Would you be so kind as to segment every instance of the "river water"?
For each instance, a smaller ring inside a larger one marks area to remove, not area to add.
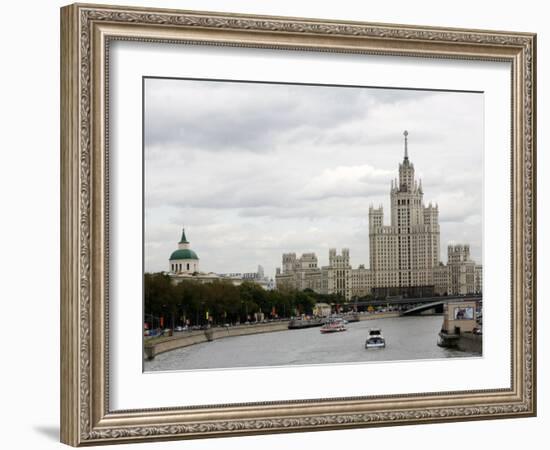
[[[144,361],[144,371],[209,369],[224,368],[274,366],[406,360],[480,356],[476,354],[437,347],[437,336],[442,324],[443,316],[416,316],[367,320],[348,324],[345,332],[321,334],[318,327],[299,330],[291,330],[244,336],[230,337],[178,349],[158,355],[151,361]],[[380,327],[386,340],[386,348],[365,350],[364,346],[369,328]]]

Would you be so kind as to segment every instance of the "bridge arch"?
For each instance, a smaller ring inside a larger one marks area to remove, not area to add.
[[[410,315],[410,316],[414,315],[418,315],[424,312],[429,310],[434,309],[438,312],[443,312],[443,307],[446,301],[435,301],[437,302],[426,303],[402,312],[401,315],[404,316]]]

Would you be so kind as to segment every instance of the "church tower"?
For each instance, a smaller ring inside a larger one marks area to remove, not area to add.
[[[169,271],[173,273],[178,273],[191,274],[199,272],[199,259],[196,253],[190,248],[190,244],[186,237],[184,228],[183,227],[181,238],[178,244],[178,249],[173,252],[172,253],[169,258]]]

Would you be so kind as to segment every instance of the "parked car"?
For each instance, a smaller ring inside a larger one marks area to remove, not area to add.
[[[161,335],[162,333],[162,331],[161,330],[157,328],[158,329],[145,330],[144,335],[146,336],[153,337],[157,337]]]

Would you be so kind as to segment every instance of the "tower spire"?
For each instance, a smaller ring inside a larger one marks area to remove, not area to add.
[[[182,235],[179,243],[188,243],[187,239],[186,238],[185,231],[185,227],[182,227]]]
[[[403,133],[404,137],[404,160],[407,161],[408,161],[408,132],[406,129]]]

